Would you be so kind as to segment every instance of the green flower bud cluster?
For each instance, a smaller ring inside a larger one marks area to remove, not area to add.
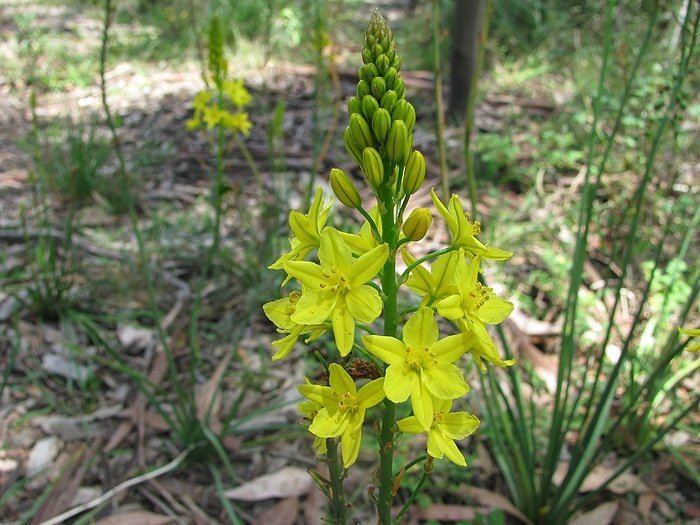
[[[221,26],[220,19],[214,15],[210,21],[209,32],[208,67],[216,83],[219,84],[227,73],[227,61],[224,56],[223,45],[223,31]]]
[[[391,31],[379,13],[375,12],[365,34],[362,56],[363,65],[358,70],[359,81],[355,95],[348,100],[349,124],[345,131],[344,140],[346,150],[362,169],[370,185],[377,191],[383,183],[394,184],[397,175],[408,163],[412,155],[413,135],[416,119],[415,109],[405,98],[405,85],[400,73],[401,63]]]

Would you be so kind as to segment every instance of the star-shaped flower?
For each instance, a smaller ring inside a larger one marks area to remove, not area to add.
[[[298,386],[299,392],[308,399],[322,407],[316,413],[309,428],[310,433],[321,438],[330,438],[341,437],[341,445],[344,467],[347,468],[355,462],[359,453],[361,442],[361,432],[366,410],[379,403],[384,399],[383,384],[384,378],[377,379],[367,383],[358,390],[349,374],[338,364],[332,363],[329,368],[329,386],[307,384]]]
[[[303,325],[318,325],[331,318],[336,344],[342,357],[347,355],[353,347],[356,321],[367,323],[374,321],[380,314],[382,309],[382,302],[376,289],[366,284],[375,278],[389,255],[389,247],[385,244],[379,245],[357,259],[353,258],[349,247],[344,243],[336,230],[329,228],[322,233],[318,255],[320,264],[306,261],[285,261],[284,268],[290,276],[295,277],[303,286],[303,293],[290,320]]]
[[[427,451],[430,456],[439,459],[445,456],[457,465],[465,467],[467,463],[462,453],[456,445],[455,440],[463,439],[476,431],[480,423],[477,417],[466,412],[450,412],[453,401],[445,400],[436,400],[434,415],[428,432]],[[403,432],[418,434],[427,432],[415,416],[410,416],[397,422],[398,428]]]
[[[454,399],[468,392],[469,388],[457,366],[453,364],[468,349],[465,345],[465,334],[457,334],[438,340],[439,332],[433,311],[424,307],[412,316],[404,326],[402,335],[403,341],[387,336],[368,335],[363,337],[363,342],[368,351],[389,365],[385,373],[384,390],[388,399],[396,403],[405,401],[410,397],[414,414],[425,430],[429,430],[433,417],[434,398],[441,399]]]
[[[304,342],[308,343],[316,339],[326,331],[326,327],[322,324],[310,325],[305,325],[297,323],[290,318],[296,312],[296,306],[301,296],[300,291],[292,291],[288,297],[269,302],[262,306],[266,316],[276,325],[278,333],[287,334],[284,337],[273,342],[272,346],[278,350],[272,357],[273,361],[282,359],[288,355],[293,349],[299,337],[303,334],[311,334]]]
[[[468,214],[464,210],[458,196],[453,194],[447,206],[443,205],[433,189],[431,191],[432,199],[437,209],[444,219],[450,231],[452,246],[462,248],[473,255],[495,260],[506,260],[512,256],[512,252],[484,245],[476,236],[481,233],[481,224],[477,221],[471,221]]]

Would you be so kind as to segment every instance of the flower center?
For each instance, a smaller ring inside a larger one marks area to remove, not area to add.
[[[287,305],[286,312],[290,316],[295,313],[296,308],[296,304],[299,300],[301,296],[301,292],[297,291],[292,291],[289,295],[289,304]]]
[[[320,283],[320,288],[328,290],[334,293],[346,293],[350,291],[351,287],[349,279],[339,270],[334,265],[329,269],[323,269],[323,274],[327,281]]]
[[[436,412],[433,417],[433,423],[435,424],[439,424],[443,422],[444,420],[444,416],[442,412]]]
[[[463,309],[468,310],[477,310],[481,308],[490,297],[492,292],[492,288],[483,285],[477,282],[473,290],[469,293],[467,298],[463,301]]]
[[[430,348],[426,347],[419,349],[414,349],[409,346],[406,350],[406,355],[404,359],[405,365],[412,370],[424,369],[432,365],[438,364],[435,358],[435,353],[430,351]]]
[[[356,395],[350,392],[345,392],[341,397],[339,401],[339,409],[341,413],[350,412],[356,410],[358,403]]]

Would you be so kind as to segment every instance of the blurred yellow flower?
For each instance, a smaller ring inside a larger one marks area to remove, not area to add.
[[[686,349],[691,352],[700,352],[700,328],[691,329],[683,328],[679,328],[680,334],[685,335],[692,339],[693,339],[688,345]]]
[[[252,96],[244,85],[243,80],[227,80],[223,82],[222,89],[223,94],[230,100],[232,104],[238,108],[242,108],[248,105],[252,101]]]

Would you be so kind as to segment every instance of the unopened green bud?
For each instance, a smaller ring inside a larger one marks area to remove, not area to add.
[[[374,135],[378,142],[382,143],[386,138],[391,126],[391,118],[389,113],[386,109],[380,108],[375,111],[372,121],[372,130]]]
[[[401,65],[401,61],[399,56],[398,55],[392,60],[391,64],[391,68],[392,66],[398,72],[400,71]]]
[[[376,65],[372,62],[361,67],[360,68],[358,73],[360,78],[371,84],[372,79],[380,75]]]
[[[383,75],[388,89],[393,89],[395,83],[397,78],[398,78],[398,74],[396,70],[395,69],[390,67]]]
[[[405,99],[401,99],[397,94],[398,99],[394,105],[391,111],[391,116],[393,120],[402,120],[405,110],[407,103]]]
[[[405,166],[408,160],[410,154],[413,149],[413,143],[414,137],[413,133],[409,132],[407,137],[404,151],[404,155],[400,164]]]
[[[426,163],[422,154],[416,150],[409,155],[405,168],[403,182],[403,187],[404,191],[407,195],[411,195],[417,192],[424,182],[426,173]]]
[[[393,107],[396,102],[397,98],[396,92],[392,90],[388,90],[382,97],[380,104],[381,107],[385,109],[391,113]]]
[[[360,101],[357,97],[353,96],[348,101],[348,114],[351,115],[354,113],[358,113],[362,111],[362,106]]]
[[[349,207],[353,208],[357,208],[361,207],[362,203],[360,196],[354,184],[343,170],[336,168],[332,168],[330,174],[330,183],[334,193],[340,202]]]
[[[373,59],[373,58],[371,50],[364,48],[362,52],[362,60],[364,64],[372,63]]]
[[[397,78],[394,82],[393,88],[397,93],[398,98],[403,98],[405,93],[404,82],[402,78],[401,77],[397,77]]]
[[[378,70],[379,74],[384,75],[389,68],[390,64],[390,61],[386,54],[381,54],[375,62]]]
[[[406,103],[406,106],[403,115],[402,119],[405,123],[409,132],[412,132],[414,126],[416,121],[416,114],[415,109],[410,103]]]
[[[383,53],[383,48],[381,44],[377,43],[375,43],[372,49],[373,55],[375,59],[375,61],[377,57]]]
[[[358,112],[351,115],[349,125],[351,133],[352,139],[362,148],[373,146],[374,144],[371,131],[367,122]]]
[[[369,147],[363,150],[363,160],[364,172],[368,181],[372,187],[377,188],[382,184],[384,177],[384,169],[382,159],[376,149]]]
[[[381,100],[382,97],[386,90],[386,85],[385,80],[381,77],[374,77],[371,82],[371,93],[377,100]]]
[[[208,62],[209,70],[214,77],[217,83],[223,80],[226,74],[227,67],[227,63],[224,57],[223,46],[223,33],[219,17],[215,16],[210,20],[209,33],[209,53]]]
[[[362,112],[367,120],[367,121],[371,121],[374,114],[379,107],[377,100],[371,95],[366,95],[362,100]]]
[[[413,210],[404,223],[402,229],[405,236],[412,241],[418,241],[424,238],[432,222],[432,215],[429,209],[423,208],[418,208]]]
[[[344,133],[344,143],[346,150],[351,157],[356,161],[358,165],[362,165],[362,149],[355,142],[352,137],[351,129],[347,127]]]
[[[370,94],[370,86],[368,82],[364,80],[360,80],[357,85],[357,95],[358,99],[362,100],[363,97],[369,94]]]
[[[403,159],[405,152],[408,133],[405,123],[399,120],[395,120],[392,124],[386,140],[385,147],[390,160],[396,163],[400,163]]]
[[[385,52],[386,55],[390,62],[391,63],[394,59],[396,55],[395,48],[395,44],[392,44]]]

